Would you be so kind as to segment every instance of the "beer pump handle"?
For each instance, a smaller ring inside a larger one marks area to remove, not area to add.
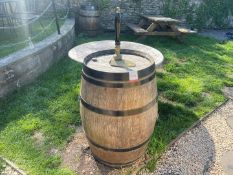
[[[122,58],[120,52],[120,35],[121,19],[121,11],[120,7],[118,7],[116,8],[115,19],[115,55],[114,59],[117,61],[118,59],[118,61],[122,60]]]
[[[123,67],[121,68],[135,67],[136,65],[132,61],[125,59],[122,58],[120,44],[121,44],[120,40],[120,36],[121,20],[121,11],[120,7],[117,7],[115,13],[115,44],[115,54],[110,61],[110,65],[114,67]]]
[[[116,30],[115,35],[115,43],[116,45],[120,45],[120,34],[121,20],[120,8],[118,7],[116,8],[115,21],[115,32]]]

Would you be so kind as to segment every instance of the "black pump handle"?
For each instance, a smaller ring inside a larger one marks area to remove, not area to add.
[[[115,21],[115,43],[116,45],[120,45],[120,33],[121,23],[121,19],[120,8],[118,7],[116,8]]]

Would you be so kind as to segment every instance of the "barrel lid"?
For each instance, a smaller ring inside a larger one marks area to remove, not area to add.
[[[93,55],[93,54],[102,52],[104,51],[109,52],[114,52],[115,42],[112,40],[106,40],[104,41],[98,41],[86,43],[75,47],[69,51],[69,57],[74,60],[80,63],[84,63],[88,58],[93,57],[91,58],[96,57],[96,59],[100,59],[101,60],[104,56],[102,58],[98,58],[98,54],[97,55]],[[156,49],[139,43],[123,41],[122,43],[121,41],[121,49],[129,54],[132,51],[137,54],[131,54],[135,56],[128,56],[128,59],[134,59],[139,60],[143,57],[150,59],[153,59],[153,61],[156,67],[159,67],[163,62],[164,58],[161,52]],[[90,64],[90,63],[85,62],[88,67],[88,63],[91,66],[95,65],[95,63]],[[145,59],[144,66],[148,65],[147,64],[147,61]],[[125,58],[127,59],[127,55],[124,55],[124,53],[122,53]],[[108,59],[111,54],[108,54],[109,56],[106,56],[106,59]],[[143,68],[143,65],[140,67]]]
[[[91,69],[96,70],[102,72],[121,73],[132,71],[138,71],[146,69],[154,64],[154,60],[152,59],[148,59],[141,54],[142,55],[137,54],[123,53],[121,55],[123,60],[127,60],[133,62],[137,66],[128,68],[120,67],[115,67],[110,65],[110,62],[113,58],[115,54],[114,55],[114,50],[109,50],[109,52],[112,51],[112,53],[106,54],[108,53],[104,51],[102,52],[98,52],[102,55],[93,56],[90,60],[86,60],[84,64],[86,66]]]

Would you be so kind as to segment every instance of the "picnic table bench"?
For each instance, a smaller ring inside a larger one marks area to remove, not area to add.
[[[178,20],[167,17],[160,16],[156,16],[140,15],[142,19],[140,21],[138,25],[129,23],[126,25],[132,30],[133,30],[136,35],[142,35],[146,36],[148,35],[167,36],[179,36],[184,34],[188,34],[195,33],[197,32],[183,27],[179,27],[178,24],[181,22]]]

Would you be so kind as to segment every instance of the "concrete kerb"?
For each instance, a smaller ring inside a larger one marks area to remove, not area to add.
[[[66,55],[67,55],[68,51],[73,45],[75,37],[74,25],[75,23],[74,19],[67,19],[64,24],[61,28],[61,36],[55,33],[43,40],[35,44],[33,48],[28,47],[3,58],[0,61],[0,98],[5,96],[14,90],[24,85],[28,84],[37,78],[41,74],[44,72],[55,62]]]
[[[15,171],[19,174],[22,175],[27,175],[27,173],[26,173],[22,170],[15,164],[9,160],[1,156],[0,157],[1,161],[2,160]]]

